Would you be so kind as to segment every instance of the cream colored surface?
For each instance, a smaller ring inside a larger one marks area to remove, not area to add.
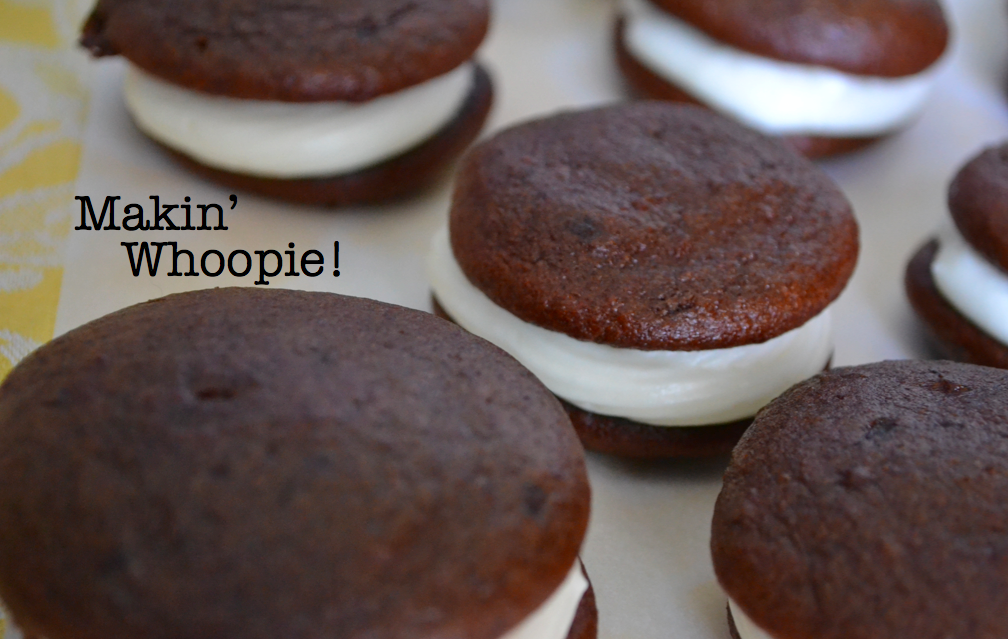
[[[123,87],[126,103],[139,127],[155,139],[211,167],[263,177],[292,178],[336,175],[365,168],[400,154],[427,140],[456,117],[472,87],[474,64],[467,63],[450,72],[419,85],[359,104],[342,102],[275,102],[237,99],[204,94],[173,85],[131,66],[126,75]]]
[[[626,22],[624,42],[635,58],[660,76],[684,89],[698,99],[754,128],[770,133],[845,136],[873,136],[902,126],[917,116],[929,95],[935,79],[935,67],[913,76],[894,79],[853,75],[824,67],[783,62],[735,49],[711,38],[699,30],[652,5],[649,0],[623,0]]]
[[[954,226],[948,224],[940,231],[938,251],[931,265],[931,269],[936,288],[949,303],[974,324],[1003,344],[1008,345],[1008,274],[986,260],[983,256],[970,246]]]
[[[731,348],[700,351],[648,351],[614,347],[580,340],[525,322],[494,303],[468,280],[453,256],[446,227],[434,236],[427,269],[436,299],[454,320],[471,332],[503,348],[536,375],[550,391],[586,411],[662,426],[696,426],[727,423],[751,416],[790,386],[825,369],[833,350],[829,309],[800,327],[762,343]]]

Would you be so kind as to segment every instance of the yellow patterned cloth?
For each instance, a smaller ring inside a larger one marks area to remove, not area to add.
[[[0,379],[26,354],[52,337],[63,271],[63,246],[71,228],[73,189],[79,166],[83,128],[87,110],[86,59],[74,46],[79,26],[91,0],[0,0]]]

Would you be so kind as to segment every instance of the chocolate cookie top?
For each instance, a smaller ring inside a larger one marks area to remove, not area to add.
[[[171,296],[113,313],[60,337],[25,359],[0,387],[0,597],[26,631],[53,639],[72,637],[172,638],[389,637],[451,636],[496,639],[541,603],[562,581],[575,561],[588,520],[589,492],[581,447],[560,405],[536,379],[501,350],[431,315],[368,300],[326,294],[244,288],[211,290]]]
[[[759,625],[777,638],[862,639],[885,636],[894,639],[992,638],[1008,636],[1008,542],[1005,532],[1008,481],[1008,371],[947,362],[899,361],[836,369],[795,386],[760,412],[734,451],[714,513],[711,545],[717,578],[733,600]]]
[[[781,144],[701,108],[658,102],[639,102],[559,115],[517,126],[469,150],[458,176],[450,215],[451,247],[468,279],[497,304],[525,321],[581,339],[627,348],[677,350],[723,348],[764,341],[800,326],[820,312],[840,294],[854,267],[858,250],[858,229],[845,197],[822,171]]]
[[[949,189],[948,204],[953,219],[957,227],[969,244],[979,252],[989,261],[1003,270],[1008,272],[1008,143],[986,149],[964,166],[954,179]]]
[[[97,56],[120,54],[142,69],[177,85],[212,94],[251,99],[291,101],[363,101],[407,88],[452,70],[470,58],[486,34],[489,12],[486,0],[258,0],[251,2],[232,0],[100,0],[84,26],[81,43]]]
[[[949,37],[940,2],[936,0],[649,0],[657,6],[691,24],[716,39],[751,53],[784,61],[825,66],[856,74],[889,77],[898,77],[920,72],[935,62],[945,51]]]

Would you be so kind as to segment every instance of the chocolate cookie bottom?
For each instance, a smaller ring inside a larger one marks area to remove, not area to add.
[[[296,203],[335,206],[354,204],[367,204],[393,200],[417,192],[435,181],[455,157],[461,154],[478,135],[489,113],[493,100],[493,87],[489,74],[482,66],[476,65],[473,86],[464,104],[454,119],[431,138],[403,154],[369,167],[349,173],[324,177],[288,179],[260,177],[209,167],[178,151],[158,143],[166,151],[189,170],[203,177],[227,186],[277,199]]]
[[[986,366],[1008,369],[1008,347],[996,340],[971,322],[950,304],[937,289],[930,269],[938,250],[938,240],[932,239],[917,252],[908,264],[905,277],[905,288],[912,306],[929,331],[932,345],[939,355],[945,358]]]
[[[658,75],[639,61],[627,50],[624,40],[625,18],[621,17],[616,22],[614,36],[614,46],[618,65],[629,86],[636,92],[647,98],[694,104],[707,107],[707,105],[683,89]],[[805,157],[816,158],[847,153],[864,147],[886,136],[856,137],[841,137],[798,135],[787,135],[780,138]]]
[[[645,459],[655,459],[677,457],[710,457],[729,453],[751,423],[752,417],[729,423],[706,426],[654,426],[622,418],[602,415],[583,410],[558,397],[567,412],[582,443],[587,449],[628,458]],[[434,314],[454,323],[454,319],[449,315],[432,295],[431,300]]]
[[[710,457],[729,453],[752,422],[752,417],[729,423],[705,426],[654,426],[618,417],[602,415],[585,411],[558,397],[566,410],[583,445],[587,449],[628,458],[645,459],[655,459],[677,457]]]
[[[582,573],[589,582],[588,588],[582,596],[566,639],[596,639],[598,616],[595,597],[592,584],[582,564]]]

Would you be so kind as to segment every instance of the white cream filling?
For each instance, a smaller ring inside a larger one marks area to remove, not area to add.
[[[770,634],[760,628],[742,611],[740,607],[729,598],[728,604],[740,639],[773,639]]]
[[[589,583],[583,574],[581,560],[577,559],[564,581],[539,607],[501,637],[501,639],[566,639],[571,627],[583,594],[587,591]],[[6,635],[4,633],[4,613],[0,610],[0,639],[21,639],[21,632],[7,620]]]
[[[418,85],[362,103],[336,102],[286,102],[237,99],[201,93],[168,83],[130,65],[123,84],[126,104],[139,128],[158,141],[211,167],[263,177],[290,178],[336,175],[366,168],[406,151],[434,135],[458,114],[473,84],[474,65],[469,62],[448,73]]]
[[[516,626],[503,635],[500,639],[565,639],[569,632],[582,597],[588,587],[588,582],[582,572],[581,562],[577,559],[564,581],[550,596],[546,601]]]
[[[992,264],[968,244],[959,232],[951,224],[939,232],[939,248],[931,266],[932,275],[937,289],[946,300],[971,322],[1002,344],[1008,345],[1008,275]]]
[[[679,86],[703,102],[752,127],[771,134],[846,136],[872,136],[897,128],[914,118],[922,108],[933,84],[937,64],[920,73],[902,78],[885,78],[855,75],[820,66],[783,62],[738,50],[709,37],[701,31],[652,5],[648,0],[624,0],[625,29],[624,44],[636,59],[664,79]]]
[[[822,371],[832,355],[831,322],[829,308],[796,329],[762,343],[729,348],[694,351],[649,351],[614,347],[581,340],[525,322],[498,306],[468,280],[453,256],[447,229],[443,229],[434,237],[427,267],[434,294],[445,311],[463,328],[501,347],[534,373],[549,390],[576,406],[593,413],[622,417],[651,425],[678,426],[721,424],[751,416],[789,387]]]

